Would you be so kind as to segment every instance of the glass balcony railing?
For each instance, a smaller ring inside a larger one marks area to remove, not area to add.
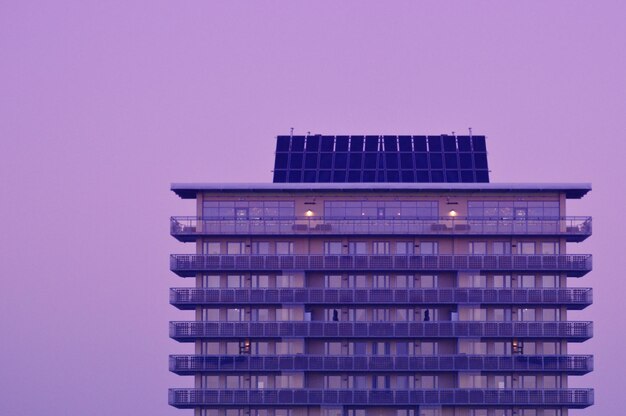
[[[558,255],[421,255],[403,256],[381,255],[216,255],[172,254],[170,258],[170,269],[180,276],[189,277],[199,273],[218,271],[268,271],[295,270],[318,271],[396,271],[429,272],[466,270],[503,271],[538,271],[567,272],[568,276],[581,277],[592,269],[592,256],[588,254]]]
[[[346,372],[371,372],[386,373],[430,371],[439,372],[469,371],[492,372],[527,372],[583,374],[593,371],[593,357],[589,355],[553,355],[549,356],[535,355],[489,356],[481,355],[419,356],[325,356],[303,354],[299,355],[264,356],[256,355],[224,355],[220,356],[174,355],[169,358],[169,371],[183,375],[203,372],[210,373],[224,373],[251,372],[256,373],[290,371],[308,371],[329,373]]]
[[[534,219],[444,217],[423,219],[413,218],[369,218],[365,219],[312,217],[284,218],[216,218],[180,217],[171,217],[170,224],[171,234],[181,241],[194,241],[198,236],[209,235],[414,235],[514,235],[537,236],[564,236],[569,241],[582,241],[592,234],[592,217],[532,218]]]
[[[192,342],[199,339],[245,339],[249,338],[260,339],[290,337],[329,339],[354,338],[360,339],[377,338],[399,338],[403,339],[416,338],[509,338],[565,339],[571,341],[583,341],[593,336],[593,326],[591,322],[491,322],[471,321],[401,322],[366,322],[284,321],[280,322],[266,321],[224,322],[186,321],[182,322],[170,322],[170,337],[183,342]]]
[[[344,390],[318,389],[169,389],[169,404],[179,408],[226,406],[296,406],[319,405],[385,406],[442,405],[465,406],[560,406],[572,408],[583,408],[593,404],[594,398],[592,389],[534,389],[530,390],[506,389],[430,389],[392,390],[364,390],[348,389]]]
[[[303,304],[336,306],[349,305],[414,305],[418,304],[439,305],[461,304],[522,305],[565,305],[570,309],[582,309],[592,303],[592,288],[535,289],[477,288],[398,289],[344,289],[322,288],[269,288],[263,289],[241,288],[234,289],[228,288],[213,289],[209,288],[171,288],[170,293],[170,303],[181,309],[193,309],[198,306],[263,305]]]

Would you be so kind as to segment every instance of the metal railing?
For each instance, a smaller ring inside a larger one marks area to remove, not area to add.
[[[499,271],[542,271],[567,272],[569,276],[582,276],[592,269],[592,256],[588,254],[550,255],[418,255],[406,256],[378,255],[216,255],[190,254],[171,254],[170,259],[170,269],[181,276],[192,276],[198,273],[213,271],[297,270],[318,271],[350,271],[354,270],[365,271],[371,270],[390,271],[434,271],[480,270]]]
[[[580,241],[592,234],[592,217],[533,218],[529,219],[448,217],[428,218],[337,218],[317,217],[236,219],[232,217],[211,218],[175,216],[170,218],[170,231],[172,235],[184,241],[190,241],[201,235],[382,235],[523,235],[543,235],[566,236],[571,241]]]
[[[574,408],[584,408],[594,403],[593,389],[537,389],[529,390],[507,389],[432,389],[398,390],[362,390],[352,389],[348,390],[314,389],[256,389],[169,389],[169,404],[176,407],[185,408],[208,406],[255,406],[259,405],[272,406],[339,405],[374,406],[386,405],[397,406],[418,405],[493,406],[562,406]]]
[[[200,372],[268,372],[295,371],[346,372],[402,372],[431,371],[439,372],[462,371],[518,372],[563,372],[571,374],[583,374],[593,370],[593,357],[589,355],[527,355],[489,356],[481,355],[417,356],[326,356],[302,354],[298,355],[275,355],[269,356],[245,355],[216,355],[212,356],[192,355],[172,355],[169,359],[169,370],[179,374],[194,374]]]
[[[250,288],[170,288],[170,303],[182,309],[191,309],[197,306],[216,305],[318,304],[323,305],[373,305],[457,304],[464,303],[478,304],[567,305],[579,309],[592,304],[592,289],[586,288],[537,289],[475,288],[399,289],[345,289],[323,288],[266,288],[262,289]]]
[[[183,342],[190,342],[199,339],[222,339],[304,337],[329,339],[354,338],[505,338],[537,338],[566,339],[572,341],[583,341],[593,336],[593,322],[513,322],[447,321],[425,322],[341,322],[307,321],[298,322],[290,321],[279,322],[267,321],[227,322],[179,321],[170,323],[170,337]]]

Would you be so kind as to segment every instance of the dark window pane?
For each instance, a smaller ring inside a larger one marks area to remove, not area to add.
[[[439,151],[439,153],[442,149],[441,138],[441,136],[428,136],[428,150],[431,151]]]
[[[458,147],[459,151],[464,152],[468,152],[472,150],[471,146],[471,142],[469,136],[457,136]]]
[[[427,147],[426,136],[414,136],[413,139],[414,151],[419,152],[425,152],[427,151]]]
[[[335,170],[337,171],[333,171],[333,182],[345,182],[346,178],[346,171],[344,170]]]
[[[457,169],[458,167],[457,154],[455,153],[446,153],[445,156],[446,169]]]
[[[319,178],[318,182],[330,182],[331,176],[331,171],[329,170],[320,170],[319,173]]]
[[[488,171],[486,170],[477,170],[476,173],[476,182],[481,183],[488,183],[489,181]]]
[[[348,151],[349,143],[349,137],[347,136],[337,136],[336,139],[335,150],[338,151]]]
[[[417,153],[415,154],[415,158],[416,168],[419,169],[427,169],[429,168],[428,161],[428,153]]]
[[[475,151],[482,152],[486,152],[486,149],[485,136],[474,136],[472,137],[473,149]]]
[[[411,136],[400,136],[398,137],[399,145],[399,150],[401,151],[410,152],[413,150],[412,147],[412,141]]]
[[[288,153],[277,153],[275,159],[275,165],[274,169],[286,169],[288,165]]]
[[[377,173],[376,178],[377,176],[376,182],[387,182],[385,178],[385,171],[383,170],[378,170]]]
[[[291,170],[290,172],[289,170],[288,182],[297,183],[297,182],[301,182],[301,177],[302,171],[300,170]]]
[[[364,137],[362,136],[351,136],[350,141],[350,150],[353,151],[363,151],[364,143]]]
[[[384,139],[384,150],[387,151],[397,151],[397,137],[395,136],[384,136],[383,141]]]
[[[413,162],[413,157],[412,153],[400,153],[400,164],[403,170],[404,169],[411,169],[411,171],[414,167]]]
[[[429,172],[430,171],[424,170],[419,170],[417,171],[416,172],[416,180],[421,183],[428,182],[430,181]]]
[[[397,169],[398,167],[398,154],[394,152],[393,153],[389,153],[385,152],[386,153],[385,157],[386,163],[386,168],[389,169]]]
[[[333,154],[331,153],[321,153],[320,156],[320,168],[324,169],[328,169],[332,168],[332,158]]]
[[[334,165],[335,169],[345,169],[347,166],[347,153],[335,153],[335,163]]]
[[[442,154],[440,153],[429,152],[429,157],[430,165],[431,169],[439,169],[443,168],[443,165]]]
[[[322,136],[321,149],[322,152],[330,152],[334,151],[334,136]]]
[[[355,169],[359,169],[362,167],[362,163],[363,155],[359,153],[351,153],[350,156],[349,167]]]
[[[303,182],[307,182],[307,183],[316,181],[316,175],[317,171],[315,170],[305,170],[304,173],[304,177]]]
[[[291,147],[291,151],[302,151],[304,150],[304,146],[305,138],[304,136],[294,136],[292,139]]]
[[[459,172],[456,170],[446,170],[446,182],[459,182]]]
[[[349,171],[348,176],[348,182],[361,182],[361,171]]]
[[[305,168],[316,169],[318,166],[318,153],[305,152]]]
[[[290,136],[278,136],[277,138],[277,142],[276,151],[279,152],[285,152],[289,151],[290,142],[291,140]]]
[[[377,151],[378,149],[378,136],[366,136],[365,141],[365,150],[368,151]]]
[[[372,170],[365,170],[367,171],[363,171],[363,182],[375,182],[376,180],[376,171]]]
[[[456,151],[456,138],[453,136],[443,136],[443,145],[444,151],[448,152],[452,152]]]
[[[302,168],[303,158],[303,154],[301,153],[293,153],[291,154],[290,163],[290,168],[293,169],[298,169]]]
[[[443,171],[441,170],[432,170],[431,173],[432,182],[435,183],[439,183],[444,182],[444,178]]]
[[[474,182],[474,172],[470,170],[462,170],[461,173],[461,182],[465,182],[469,183]]]
[[[376,169],[377,163],[377,158],[378,154],[376,153],[366,153],[365,156],[365,161],[364,168],[367,169]]]
[[[274,172],[274,175],[273,182],[278,183],[282,183],[286,182],[287,176],[286,171],[282,170],[278,170]]]
[[[387,170],[387,182],[400,182],[400,176],[399,171],[395,170]]]
[[[307,136],[306,145],[307,152],[308,151],[319,151],[320,136]]]
[[[486,153],[475,153],[474,156],[474,162],[476,169],[487,169],[487,160]]]
[[[460,167],[463,169],[472,169],[473,166],[472,161],[472,154],[470,153],[461,153],[459,154],[460,158]]]
[[[414,171],[410,170],[405,170],[401,172],[401,181],[410,183],[415,182],[415,175]]]

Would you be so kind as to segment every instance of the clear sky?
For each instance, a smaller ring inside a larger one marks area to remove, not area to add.
[[[167,387],[190,386],[190,380],[167,373],[167,354],[191,352],[191,345],[180,345],[168,338],[168,320],[193,319],[168,305],[168,287],[188,284],[168,271],[168,253],[192,251],[168,235],[169,216],[193,214],[193,203],[179,199],[169,191],[170,182],[270,182],[275,136],[294,128],[296,134],[431,134],[472,132],[487,135],[492,182],[593,182],[594,191],[580,201],[571,201],[569,215],[594,215],[594,236],[570,251],[594,254],[595,271],[574,284],[594,286],[595,305],[570,317],[595,320],[595,339],[571,349],[577,353],[595,353],[596,373],[571,379],[574,386],[596,387],[596,406],[572,415],[624,414],[626,267],[624,250],[626,191],[623,172],[626,153],[626,8],[624,1],[324,1],[308,2],[286,1],[53,1],[0,0],[0,212],[3,219],[0,237],[0,415],[162,415],[191,414],[167,407]]]

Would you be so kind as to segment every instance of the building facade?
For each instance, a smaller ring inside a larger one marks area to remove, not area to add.
[[[171,270],[179,276],[194,279],[195,287],[171,288],[171,303],[177,308],[196,312],[193,320],[170,322],[170,337],[196,346],[193,354],[170,356],[170,371],[195,377],[194,389],[170,389],[169,404],[206,416],[563,416],[572,408],[585,408],[593,403],[593,390],[568,388],[568,377],[592,371],[593,357],[568,354],[568,343],[587,341],[592,335],[592,323],[568,320],[568,312],[591,305],[592,289],[568,287],[568,279],[582,277],[591,270],[591,255],[567,254],[568,243],[580,243],[591,234],[591,217],[567,217],[566,202],[582,198],[590,189],[589,184],[495,184],[476,174],[464,182],[449,181],[444,158],[442,181],[434,181],[432,168],[426,181],[418,181],[416,168],[410,182],[400,168],[396,176],[380,138],[377,153],[388,165],[376,164],[373,182],[364,180],[368,165],[359,166],[363,173],[349,182],[350,167],[338,182],[331,167],[326,181],[319,172],[305,180],[304,162],[298,177],[288,172],[268,184],[174,184],[171,189],[182,198],[196,200],[197,214],[192,217],[171,217],[171,234],[181,242],[195,243],[195,254],[171,255]],[[337,160],[338,139],[333,138],[333,160]],[[412,139],[410,153],[417,155],[416,141]],[[290,153],[286,166],[292,168]]]

